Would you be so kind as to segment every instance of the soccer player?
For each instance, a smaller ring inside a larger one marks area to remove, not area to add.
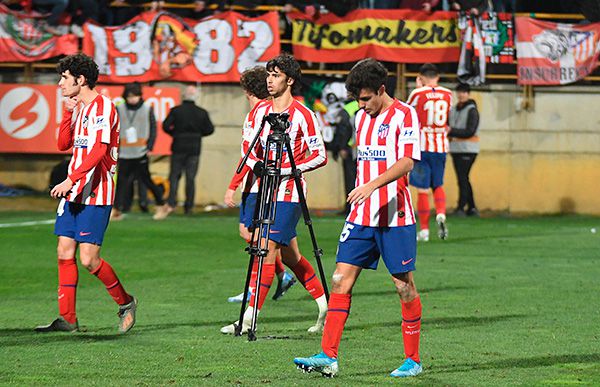
[[[418,78],[423,86],[417,88],[410,94],[407,103],[415,107],[419,118],[421,142],[421,162],[416,163],[409,179],[411,185],[417,188],[417,205],[420,228],[417,239],[424,242],[429,241],[429,219],[430,215],[429,190],[433,190],[434,203],[436,212],[436,222],[438,226],[438,236],[444,240],[448,238],[448,230],[446,222],[446,197],[443,185],[446,157],[449,148],[447,135],[449,131],[448,118],[452,103],[452,93],[449,89],[439,86],[439,72],[436,66],[432,64],[423,64],[420,69]]]
[[[252,295],[249,306],[245,312],[242,324],[242,332],[247,332],[251,324],[254,307],[260,311],[265,300],[274,277],[276,256],[280,255],[283,261],[291,270],[315,300],[319,309],[317,322],[307,330],[311,332],[321,332],[328,306],[323,287],[312,266],[299,250],[296,234],[296,226],[301,215],[301,208],[295,181],[292,177],[289,156],[293,157],[299,171],[306,172],[320,167],[326,164],[327,160],[326,152],[315,114],[292,97],[292,89],[298,89],[301,76],[299,63],[289,54],[282,54],[268,61],[266,68],[268,72],[267,83],[268,91],[272,99],[263,103],[257,109],[254,119],[253,130],[247,132],[246,141],[251,141],[259,128],[264,116],[273,113],[289,113],[290,126],[287,131],[293,155],[283,152],[281,178],[276,193],[277,207],[274,221],[268,236],[268,253],[264,260],[263,270],[260,283],[261,289],[258,300]],[[253,170],[257,162],[261,161],[261,155],[271,129],[270,124],[266,123],[260,135],[261,140],[253,150],[247,162],[249,167]],[[237,322],[221,328],[221,333],[234,333]],[[306,182],[302,176],[302,186],[298,189],[306,190]]]
[[[348,195],[351,211],[341,232],[326,320],[321,343],[322,352],[311,357],[295,358],[294,362],[298,367],[308,372],[317,371],[326,376],[335,376],[338,371],[338,350],[343,330],[349,314],[353,287],[362,269],[376,269],[381,255],[395,285],[401,301],[402,327],[405,357],[402,365],[390,374],[395,377],[417,376],[422,370],[419,355],[419,346],[421,315],[421,304],[412,273],[415,269],[416,255],[416,229],[407,176],[420,156],[417,113],[412,107],[389,96],[385,88],[387,69],[374,59],[368,58],[357,63],[351,70],[346,81],[346,89],[358,101],[360,109],[355,117],[357,146],[357,171],[356,188]]]
[[[75,257],[78,247],[80,261],[84,267],[104,284],[108,292],[119,306],[118,313],[120,320],[118,326],[119,332],[126,333],[135,325],[137,299],[126,292],[111,266],[100,257],[100,251],[115,195],[114,177],[118,155],[120,123],[115,106],[110,99],[97,93],[94,88],[98,77],[98,65],[89,57],[80,53],[63,58],[58,64],[57,69],[61,76],[59,86],[66,101],[58,138],[58,150],[65,151],[73,148],[73,155],[68,166],[68,178],[51,189],[50,196],[61,199],[58,207],[54,233],[58,236],[58,300],[60,317],[47,325],[35,328],[39,332],[65,331],[70,332],[78,330],[78,320],[76,314],[76,290],[78,282],[78,269]]]
[[[237,205],[233,198],[237,188],[241,185],[243,194],[240,206],[240,215],[239,232],[241,237],[249,243],[251,239],[251,228],[257,200],[259,180],[246,164],[240,174],[235,173],[225,194],[224,199],[225,204],[232,208]],[[243,132],[251,131],[257,109],[269,95],[266,84],[267,72],[264,66],[256,66],[243,72],[240,78],[240,84],[250,105],[251,110],[245,118]],[[279,255],[276,259],[276,273],[278,280],[277,290],[273,296],[274,301],[280,299],[296,282],[295,278],[286,271]],[[250,284],[250,295],[255,287],[259,261],[255,259]],[[243,298],[243,291],[240,295],[227,298],[229,302],[241,302]],[[243,140],[241,149],[243,156],[247,151],[249,145],[248,141]]]

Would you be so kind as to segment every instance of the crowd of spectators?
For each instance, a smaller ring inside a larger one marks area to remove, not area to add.
[[[441,10],[451,10],[471,13],[476,15],[488,10],[499,12],[531,12],[531,1],[519,0],[172,0],[166,1],[126,0],[0,0],[11,9],[48,15],[43,26],[48,32],[58,35],[66,33],[68,28],[79,37],[83,34],[81,26],[86,20],[90,19],[103,25],[121,25],[145,10],[160,10],[164,9],[181,17],[200,19],[216,12],[221,12],[234,6],[243,7],[251,10],[259,6],[280,6],[283,13],[298,10],[316,19],[322,14],[329,12],[342,16],[357,8],[372,9],[410,9],[431,12]],[[569,8],[551,9],[543,4],[549,3],[537,1],[535,12],[576,12],[579,10]]]

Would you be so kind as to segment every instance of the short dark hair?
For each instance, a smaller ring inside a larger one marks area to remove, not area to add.
[[[70,55],[60,60],[57,66],[58,73],[61,74],[67,70],[76,78],[83,75],[89,88],[93,89],[96,85],[99,73],[99,68],[92,58],[84,54],[79,53],[77,54]]]
[[[142,88],[140,83],[136,82],[132,82],[125,85],[122,97],[126,99],[129,95],[138,96],[142,96]]]
[[[471,89],[470,85],[466,83],[459,83],[456,87],[455,91],[456,90],[458,92],[465,92],[470,93]]]
[[[358,98],[362,89],[365,89],[377,92],[381,86],[385,84],[387,77],[387,70],[383,64],[372,58],[367,58],[356,63],[351,69],[345,82],[346,88],[353,98]]]
[[[240,80],[240,84],[243,90],[256,97],[260,99],[266,99],[269,95],[266,83],[267,75],[267,71],[265,67],[261,66],[256,66],[251,68],[244,71],[241,75]]]
[[[439,71],[436,65],[430,63],[426,63],[421,66],[419,70],[419,74],[425,77],[430,78],[434,78],[438,76],[439,76]]]
[[[299,64],[295,58],[291,54],[287,53],[281,53],[281,54],[272,59],[268,61],[266,67],[267,71],[274,71],[276,67],[289,78],[293,78],[294,82],[292,86],[292,94],[298,94],[300,90],[301,74],[301,69]]]

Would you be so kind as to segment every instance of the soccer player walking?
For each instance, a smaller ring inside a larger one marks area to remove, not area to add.
[[[349,315],[353,287],[362,269],[376,269],[381,256],[391,276],[401,301],[402,324],[405,358],[401,366],[390,374],[395,377],[417,376],[422,370],[419,355],[419,345],[421,318],[421,304],[412,273],[415,269],[416,257],[416,229],[407,176],[420,157],[419,136],[419,122],[414,108],[389,96],[384,88],[388,70],[380,63],[370,58],[358,62],[351,70],[346,81],[346,89],[358,101],[360,109],[356,115],[357,167],[356,187],[348,196],[351,209],[340,236],[329,304],[321,345],[323,351],[311,357],[294,358],[294,363],[300,368],[308,372],[317,371],[327,376],[335,376],[338,371],[338,350],[345,324]]]
[[[422,86],[417,88],[410,94],[407,103],[415,107],[419,118],[420,126],[422,161],[416,164],[410,175],[410,184],[417,188],[418,193],[417,202],[418,215],[420,226],[418,237],[419,241],[429,241],[429,219],[430,215],[429,196],[429,189],[433,190],[434,203],[436,212],[436,222],[438,226],[438,236],[444,240],[448,238],[448,230],[446,222],[446,197],[443,185],[446,159],[446,155],[449,149],[447,134],[449,130],[448,120],[450,110],[452,106],[452,93],[449,89],[439,86],[439,72],[436,66],[432,64],[425,64],[420,68],[418,78]]]
[[[240,236],[250,244],[253,219],[258,195],[259,181],[249,166],[245,165],[241,173],[235,173],[225,194],[224,199],[225,204],[232,208],[237,205],[233,198],[237,187],[242,186],[242,201],[240,205],[240,217],[239,230]],[[261,104],[265,103],[264,99],[269,98],[266,80],[268,71],[262,66],[256,66],[243,72],[240,78],[240,84],[250,105],[251,110],[247,115],[244,122],[241,150],[242,156],[246,154],[250,143],[244,138],[248,137],[248,132],[252,131],[256,113]],[[276,274],[278,278],[278,286],[272,299],[277,300],[283,296],[296,281],[292,275],[286,272],[280,257],[278,256],[275,263]],[[259,260],[255,259],[251,274],[250,289],[249,295],[253,292],[256,285]],[[242,302],[244,293],[228,298],[228,302]]]
[[[301,77],[301,71],[298,63],[290,54],[282,54],[268,61],[266,68],[268,72],[267,87],[271,99],[257,106],[252,130],[248,132],[245,140],[250,142],[260,128],[263,117],[271,113],[289,113],[290,126],[287,131],[293,155],[283,152],[281,178],[276,193],[277,209],[275,218],[269,234],[260,237],[268,238],[268,253],[264,260],[261,283],[256,285],[262,287],[257,301],[254,293],[242,320],[242,332],[247,332],[251,325],[254,308],[261,309],[274,277],[276,256],[280,255],[283,261],[294,273],[296,277],[316,301],[319,311],[317,322],[309,328],[309,332],[318,332],[322,330],[327,309],[327,302],[322,284],[317,277],[312,266],[299,251],[296,234],[296,226],[302,213],[297,188],[302,189],[306,196],[306,182],[302,176],[302,187],[296,187],[294,178],[291,174],[290,157],[292,157],[299,171],[306,172],[324,166],[327,161],[326,151],[315,114],[292,97],[292,89],[298,88]],[[270,123],[266,123],[260,135],[260,140],[248,159],[248,165],[252,170],[261,159],[268,136],[271,131]],[[222,327],[221,332],[234,334],[236,323]]]
[[[39,332],[65,331],[70,332],[78,330],[78,322],[76,314],[76,290],[78,282],[78,269],[75,257],[78,247],[81,264],[92,274],[104,283],[108,292],[119,306],[119,332],[126,333],[134,326],[137,300],[126,292],[111,266],[100,257],[100,251],[113,203],[115,191],[114,177],[118,155],[120,122],[115,107],[109,98],[97,93],[94,89],[98,76],[98,65],[89,57],[80,53],[63,58],[56,67],[61,76],[59,83],[66,105],[58,136],[58,150],[65,151],[73,148],[73,155],[68,166],[68,178],[51,189],[50,196],[61,199],[58,207],[54,233],[58,236],[58,300],[60,317],[47,325],[35,328]]]

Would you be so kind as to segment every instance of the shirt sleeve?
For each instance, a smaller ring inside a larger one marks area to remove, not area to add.
[[[58,138],[57,141],[57,146],[60,151],[64,151],[69,150],[73,146],[74,138],[74,129],[72,126],[72,119],[73,113],[72,111],[64,110],[62,120],[60,125]]]
[[[103,107],[102,111],[98,112],[92,124],[92,130],[99,132],[96,136],[102,143],[106,144],[110,144],[111,140],[111,119],[116,112],[112,112],[116,109],[112,103],[105,103]]]
[[[405,157],[418,161],[421,159],[419,128],[419,123],[417,114],[415,110],[412,106],[408,106],[408,110],[405,115],[398,133],[397,149],[398,159]]]

